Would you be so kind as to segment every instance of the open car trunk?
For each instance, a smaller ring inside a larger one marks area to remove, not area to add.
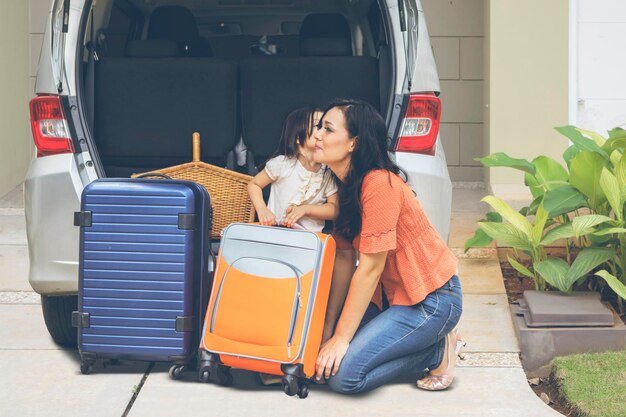
[[[105,176],[119,177],[191,161],[191,133],[200,132],[202,140],[202,161],[251,173],[273,153],[280,137],[282,124],[289,112],[298,107],[323,104],[336,97],[358,98],[369,102],[385,116],[393,95],[392,57],[388,43],[386,8],[379,6],[376,0],[350,1],[265,1],[246,6],[247,1],[206,0],[206,7],[187,8],[191,2],[181,0],[180,6],[160,6],[158,2],[117,0],[97,2],[97,6],[109,9],[95,16],[95,47],[98,58],[85,63],[83,70],[86,75],[93,69],[93,86],[88,76],[83,76],[85,104],[93,109],[92,136]],[[108,16],[99,23],[98,15]],[[87,15],[83,21],[86,26],[89,20]]]

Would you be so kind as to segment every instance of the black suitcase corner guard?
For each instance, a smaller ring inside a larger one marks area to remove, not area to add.
[[[84,227],[88,227],[92,226],[92,212],[88,211],[77,211],[79,212],[74,212],[74,224],[75,226]]]
[[[179,214],[178,215],[178,229],[185,230],[194,230],[196,227],[196,215],[194,214],[187,214],[181,213]]]
[[[175,326],[175,331],[178,332],[189,332],[194,330],[194,320],[193,316],[178,316],[176,317]]]
[[[88,313],[83,313],[78,311],[74,311],[73,310],[71,319],[72,321],[72,327],[81,328],[89,328],[90,326],[90,314]]]

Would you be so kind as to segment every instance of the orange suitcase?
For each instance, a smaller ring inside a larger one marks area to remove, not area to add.
[[[213,373],[223,385],[232,384],[231,367],[282,376],[283,390],[290,396],[307,397],[308,387],[305,380],[313,376],[321,339],[335,256],[335,241],[330,235],[299,230],[250,224],[235,223],[225,228],[221,241],[210,300],[208,306],[200,346],[199,379],[207,383]]]

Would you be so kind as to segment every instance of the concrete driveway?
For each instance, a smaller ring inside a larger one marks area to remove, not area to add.
[[[79,356],[77,350],[60,348],[49,337],[43,321],[38,295],[32,292],[27,282],[28,262],[21,192],[18,188],[0,201],[0,366],[3,372],[0,378],[0,416],[64,416],[131,416],[214,415],[240,417],[372,416],[507,417],[560,416],[538,399],[528,385],[519,361],[519,349],[512,325],[495,249],[491,248],[463,255],[462,244],[473,232],[476,220],[481,218],[486,208],[479,201],[485,190],[454,188],[451,245],[461,259],[460,272],[464,289],[464,312],[460,327],[468,343],[466,360],[459,363],[455,381],[449,391],[429,393],[418,390],[412,380],[399,381],[364,395],[346,397],[330,392],[326,386],[312,385],[309,397],[305,400],[287,397],[279,387],[263,387],[253,373],[234,370],[235,386],[229,388],[196,382],[196,373],[189,372],[181,381],[170,381],[165,365],[134,362],[97,363],[93,375],[82,375],[79,370]]]

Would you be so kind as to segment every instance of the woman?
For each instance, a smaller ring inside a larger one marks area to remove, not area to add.
[[[382,118],[371,105],[357,100],[338,100],[328,107],[315,134],[316,144],[313,159],[328,166],[336,177],[339,188],[339,212],[334,231],[338,248],[322,344],[316,364],[316,379],[327,378],[330,388],[341,393],[358,393],[373,389],[403,375],[426,375],[416,383],[419,388],[430,390],[446,389],[452,381],[459,336],[454,329],[461,315],[462,303],[460,283],[456,275],[458,261],[428,220],[411,189],[400,176],[405,174],[390,158],[386,149],[386,127]],[[383,288],[390,307],[382,312]],[[354,250],[358,251],[359,261],[355,269]]]

